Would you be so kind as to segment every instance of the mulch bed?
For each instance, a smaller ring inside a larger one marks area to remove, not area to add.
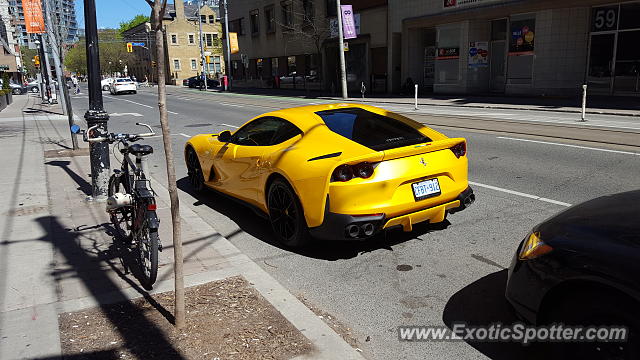
[[[309,353],[313,350],[313,345],[242,277],[234,277],[186,289],[187,325],[180,332],[166,319],[172,317],[166,309],[173,309],[173,292],[152,295],[152,299],[141,299],[109,305],[77,312],[59,314],[60,337],[64,359],[220,359],[289,359],[296,356]]]

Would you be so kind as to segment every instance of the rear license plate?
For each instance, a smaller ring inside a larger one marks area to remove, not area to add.
[[[441,194],[441,191],[438,180],[439,179],[435,178],[415,183],[412,184],[413,191],[416,202],[417,201],[431,197],[436,196]]]

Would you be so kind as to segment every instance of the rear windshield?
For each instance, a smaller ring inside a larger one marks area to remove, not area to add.
[[[320,116],[330,130],[355,142],[377,151],[422,143],[432,141],[430,139],[412,127],[398,120],[377,114],[358,108],[344,108],[346,109],[326,110],[315,113]]]
[[[128,78],[124,78],[120,79],[117,79],[116,82],[132,82],[132,80]]]

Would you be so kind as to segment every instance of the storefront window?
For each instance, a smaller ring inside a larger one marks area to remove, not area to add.
[[[619,28],[620,30],[629,29],[640,29],[640,3],[631,3],[629,4],[622,4],[620,8],[620,23]]]

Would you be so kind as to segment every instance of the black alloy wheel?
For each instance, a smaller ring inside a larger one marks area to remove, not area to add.
[[[204,179],[200,163],[196,153],[192,148],[189,148],[187,155],[187,168],[189,181],[191,185],[195,191],[200,192],[204,190]]]
[[[308,230],[302,207],[295,193],[289,184],[285,181],[278,178],[271,183],[268,193],[268,208],[271,225],[277,240],[285,245],[292,247],[302,247],[308,244],[309,238]]]

